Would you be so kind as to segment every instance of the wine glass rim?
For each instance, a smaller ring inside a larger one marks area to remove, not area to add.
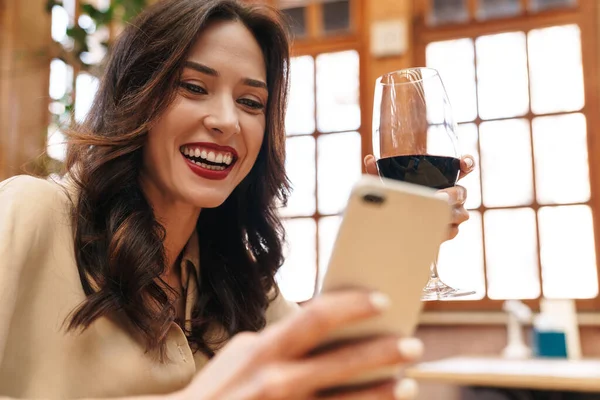
[[[436,69],[428,67],[411,67],[389,72],[384,74],[378,78],[376,83],[383,86],[397,86],[409,84],[413,84],[419,82],[429,79],[437,77],[439,78],[439,73]],[[422,76],[418,79],[414,79],[410,81],[403,82],[383,83],[382,81],[384,77],[394,75],[408,75],[414,72],[420,72]]]

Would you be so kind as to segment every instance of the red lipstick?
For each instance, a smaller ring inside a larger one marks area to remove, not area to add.
[[[226,146],[220,146],[214,143],[204,142],[193,143],[186,144],[181,148],[193,148],[210,149],[222,153],[230,153],[233,157],[233,159],[229,165],[222,163],[221,166],[225,167],[223,170],[217,170],[209,169],[197,164],[189,158],[183,154],[183,149],[182,152],[182,156],[190,169],[197,175],[204,178],[212,180],[222,180],[227,178],[238,158],[237,152],[232,147]],[[205,164],[210,165],[218,165],[220,164],[212,163],[207,161]]]

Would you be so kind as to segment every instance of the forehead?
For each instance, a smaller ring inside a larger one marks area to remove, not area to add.
[[[266,67],[263,54],[259,44],[250,30],[242,23],[238,21],[216,21],[210,23],[200,34],[189,53],[188,60],[199,62],[217,70],[224,75],[228,72],[235,73],[249,78],[266,80]]]

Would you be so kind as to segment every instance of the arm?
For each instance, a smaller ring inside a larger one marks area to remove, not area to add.
[[[0,364],[2,363],[4,351],[16,303],[21,274],[26,263],[28,254],[32,247],[36,245],[35,236],[37,225],[33,219],[35,212],[28,212],[27,207],[31,205],[31,200],[25,197],[34,194],[28,189],[33,178],[23,177],[15,177],[0,183]]]
[[[62,211],[55,206],[62,203],[56,201],[57,196],[63,196],[59,189],[51,183],[43,180],[27,176],[19,176],[0,182],[0,364],[2,364],[3,356],[14,315],[20,285],[25,284],[21,280],[26,266],[37,257],[43,256],[52,237],[49,227],[56,213]],[[166,396],[123,397],[121,400],[154,400],[165,399]],[[0,388],[0,400],[17,400],[2,395],[2,388]]]

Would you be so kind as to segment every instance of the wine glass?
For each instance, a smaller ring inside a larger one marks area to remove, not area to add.
[[[378,171],[380,176],[437,189],[444,189],[455,185],[460,173],[460,156],[458,148],[457,128],[443,83],[437,71],[430,68],[411,68],[388,73],[380,77],[376,82],[373,118],[373,145]],[[438,300],[474,294],[474,292],[453,288],[444,283],[438,276],[436,260],[430,266],[430,278],[423,290],[422,300]]]

